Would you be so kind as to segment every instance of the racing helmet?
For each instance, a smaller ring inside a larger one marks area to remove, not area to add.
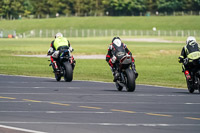
[[[122,43],[120,38],[119,37],[115,37],[112,39],[112,43],[119,47],[120,47]]]
[[[63,34],[59,32],[57,34],[56,32],[55,38],[62,37],[63,37]]]
[[[189,45],[193,45],[197,42],[196,41],[195,37],[191,36],[189,36],[186,41],[186,44]]]
[[[112,44],[114,40],[117,39],[122,40],[118,37],[114,37],[112,40]]]

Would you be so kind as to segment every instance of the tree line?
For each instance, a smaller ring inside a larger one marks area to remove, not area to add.
[[[7,19],[11,18],[27,17],[31,15],[38,17],[44,17],[48,16],[51,17],[55,17],[59,15],[65,15],[69,16],[73,15],[78,16],[101,16],[105,15],[112,16],[130,16],[134,15],[136,16],[146,12],[153,13],[157,12],[162,13],[166,12],[185,11],[195,11],[199,12],[200,8],[200,0],[0,0],[0,17],[7,18]]]

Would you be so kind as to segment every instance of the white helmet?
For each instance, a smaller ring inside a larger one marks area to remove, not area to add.
[[[196,41],[195,37],[191,36],[189,36],[186,41],[186,44],[189,45],[193,45],[197,42]]]
[[[115,39],[113,42],[116,46],[120,47],[122,43],[120,39]]]
[[[55,35],[55,38],[62,37],[63,37],[63,34],[59,32]]]

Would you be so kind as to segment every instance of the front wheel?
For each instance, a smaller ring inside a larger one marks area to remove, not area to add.
[[[115,82],[116,87],[118,91],[122,91],[123,87],[124,86],[122,86],[117,82]]]
[[[186,79],[188,91],[191,93],[195,92],[193,91],[195,90],[193,84],[192,86],[192,82],[190,82],[187,80]]]
[[[133,69],[126,69],[125,74],[126,85],[127,87],[126,88],[128,92],[132,92],[135,91],[135,75],[133,71],[131,70]]]
[[[71,82],[73,78],[73,72],[71,64],[68,62],[64,62],[64,80],[67,82]]]
[[[60,74],[56,74],[55,72],[55,75],[56,81],[60,81],[61,79],[61,75]]]

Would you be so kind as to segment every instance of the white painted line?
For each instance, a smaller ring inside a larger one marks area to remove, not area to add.
[[[200,104],[200,103],[186,103],[184,104],[195,105],[196,104]]]
[[[131,123],[84,123],[68,122],[26,122],[22,121],[24,122],[16,121],[0,121],[0,123],[9,124],[36,124],[49,125],[53,124],[54,125],[93,125],[108,126],[138,126],[153,127],[164,127],[162,126],[171,127],[175,127],[173,126],[180,127],[186,127],[184,126],[192,127],[190,126],[200,127],[200,124],[173,124],[157,123],[159,124],[153,123],[137,123],[139,124]]]
[[[45,132],[38,131],[26,129],[14,127],[2,125],[0,125],[0,128],[7,128],[8,129],[20,131],[32,133],[47,133]]]

